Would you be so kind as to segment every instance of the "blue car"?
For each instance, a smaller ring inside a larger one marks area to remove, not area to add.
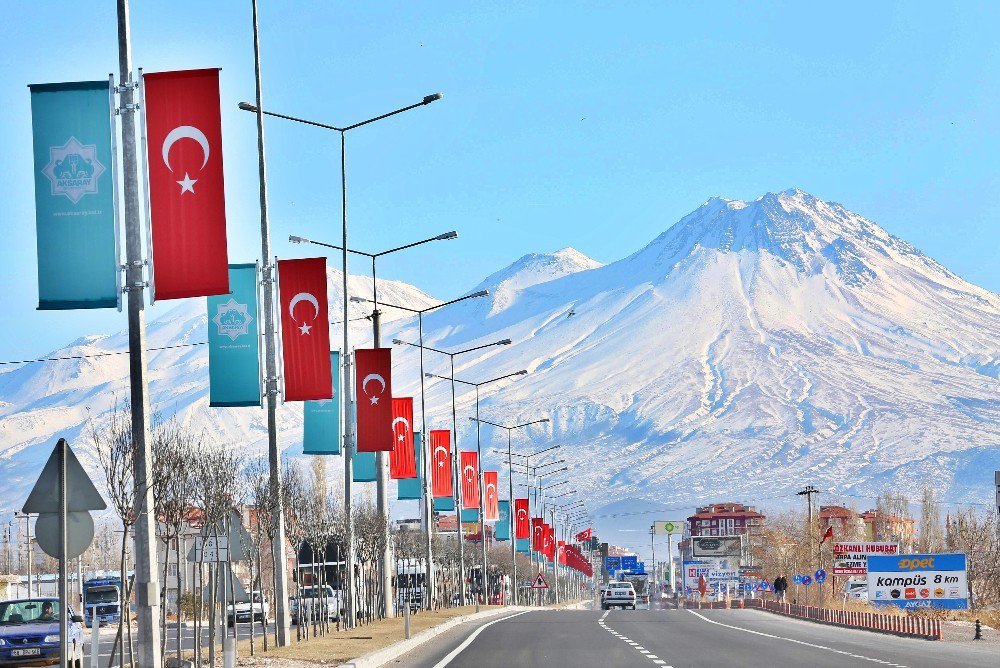
[[[39,666],[59,663],[59,618],[60,608],[58,598],[35,598],[0,601],[0,666]],[[70,609],[68,627],[69,667],[82,668],[84,655],[82,618]]]

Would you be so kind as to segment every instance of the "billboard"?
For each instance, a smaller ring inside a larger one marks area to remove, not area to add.
[[[966,554],[913,554],[889,556],[869,556],[867,560],[868,571],[867,578],[870,603],[878,604],[891,604],[906,609],[930,608],[967,609],[969,599],[966,571]]]
[[[653,526],[654,534],[657,535],[678,534],[683,532],[685,522],[681,520],[674,520],[672,521],[654,521]]]
[[[700,576],[705,576],[706,580],[712,567],[710,564],[700,561],[685,560],[682,564],[682,580],[685,591],[692,590],[697,588],[698,580]]]
[[[836,542],[833,548],[834,565],[832,573],[839,576],[866,575],[868,571],[867,563],[869,555],[898,555],[898,544],[887,542],[864,542],[858,543]]]
[[[691,538],[692,544],[692,553],[694,557],[739,557],[741,554],[741,549],[742,545],[741,536],[736,535],[734,536],[696,536]]]

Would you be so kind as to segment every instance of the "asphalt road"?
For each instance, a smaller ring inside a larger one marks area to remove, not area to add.
[[[110,625],[101,628],[99,638],[99,665],[103,667],[107,666],[115,640],[117,631],[117,625]],[[182,628],[182,649],[187,650],[194,650],[194,628]],[[89,668],[91,653],[91,637],[92,629],[84,628],[85,650],[84,666]],[[176,627],[167,627],[167,650],[168,656],[176,651]],[[239,639],[243,640],[249,638],[250,624],[239,624]],[[208,628],[202,629],[203,647],[207,657],[207,646],[209,635]],[[261,630],[260,623],[253,625],[254,635],[260,643]],[[273,638],[274,624],[268,624],[268,635]],[[221,656],[221,644],[217,635],[217,649]],[[291,626],[291,631],[293,638],[295,633],[295,627]],[[135,630],[133,626],[133,640],[135,637]],[[128,650],[126,645],[126,658]]]
[[[435,638],[390,665],[402,668],[483,668],[519,666],[543,666],[547,668],[593,666],[700,668],[807,666],[811,668],[841,668],[857,666],[885,666],[891,668],[967,668],[1000,666],[997,645],[917,640],[844,629],[794,620],[755,610],[717,610],[649,609],[600,611],[538,610],[477,623],[466,623]]]

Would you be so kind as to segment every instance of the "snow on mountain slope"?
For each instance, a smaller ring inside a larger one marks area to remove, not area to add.
[[[116,402],[128,397],[128,355],[112,354],[127,350],[127,332],[112,335],[82,337],[68,346],[50,353],[48,357],[103,356],[29,364],[0,375],[0,457],[9,489],[24,497],[58,436],[67,437],[86,466],[100,476],[96,455],[86,435],[86,422],[91,417],[99,422]],[[218,442],[246,446],[249,454],[266,447],[266,417],[262,409],[208,409],[208,348],[199,344],[207,340],[207,322],[205,298],[181,301],[146,326],[151,409],[165,417],[176,416]],[[438,301],[412,286],[398,281],[378,280],[379,299],[424,308]],[[282,446],[301,441],[301,407],[293,403],[279,408]],[[371,324],[361,318],[371,311],[366,304],[350,302],[349,309],[351,320],[351,337],[359,345],[371,345]],[[327,268],[330,321],[342,321],[342,271]],[[371,279],[349,275],[348,288],[351,295],[372,298]],[[335,349],[342,336],[342,325],[331,325],[331,338]],[[401,313],[387,310],[382,318],[389,323]],[[17,503],[13,500],[0,504],[0,512],[9,504],[12,509]],[[168,306],[160,301],[155,309]]]
[[[480,410],[486,420],[514,424],[548,416],[553,422],[514,432],[514,450],[527,451],[558,442],[572,472],[574,489],[592,510],[635,499],[671,509],[726,497],[757,503],[785,501],[801,484],[815,484],[835,501],[838,494],[873,495],[886,488],[913,490],[927,479],[950,499],[983,500],[992,493],[988,472],[1000,467],[1000,297],[963,281],[905,242],[841,206],[793,189],[746,202],[712,198],[633,255],[603,266],[568,248],[550,255],[528,255],[482,281],[491,296],[450,305],[424,316],[425,343],[452,352],[511,338],[514,345],[487,348],[455,357],[457,379],[478,383],[526,368],[530,375],[483,385]],[[89,406],[98,414],[108,408],[112,391],[126,388],[124,356],[27,366],[0,376],[0,453],[16,490],[48,451],[53,434],[79,432]],[[252,409],[207,410],[205,348],[189,347],[150,353],[153,406],[205,428],[221,441],[247,444],[251,453],[264,445],[263,412]],[[193,302],[150,324],[150,346],[205,340],[203,306]],[[403,346],[394,351],[394,392],[419,397],[418,350]],[[450,384],[427,380],[428,428],[451,427]],[[475,448],[475,391],[458,385],[459,445]],[[281,443],[292,454],[301,446],[301,408],[286,404],[280,412]],[[404,284],[379,289],[380,301],[431,304],[432,299]],[[415,319],[403,318],[384,323],[383,341],[418,339]],[[121,336],[80,338],[67,351],[124,350]],[[442,375],[449,373],[447,356],[427,352],[425,370]],[[483,426],[484,451],[505,445],[506,433]],[[370,342],[369,323],[352,324],[353,343]],[[352,276],[352,293],[366,295],[370,285]],[[505,464],[490,453],[487,468]],[[331,293],[334,315],[341,302]]]

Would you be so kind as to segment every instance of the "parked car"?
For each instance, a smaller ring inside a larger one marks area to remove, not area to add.
[[[343,604],[342,592],[328,585],[324,587],[314,586],[301,587],[298,597],[293,597],[290,601],[290,612],[292,624],[307,623],[320,617],[325,609],[327,618],[332,622],[339,618]]]
[[[261,591],[253,591],[250,593],[251,601],[242,602],[238,602],[235,607],[236,622],[261,622],[265,624],[268,622],[269,614],[269,602]],[[229,626],[233,626],[233,605],[227,605],[227,621]]]
[[[60,655],[59,617],[60,606],[57,598],[38,597],[4,601],[0,602],[0,666],[49,665],[59,663]],[[70,608],[68,626],[69,667],[78,668],[83,667],[84,645],[83,618]]]
[[[618,582],[614,581],[609,583],[602,589],[601,602],[601,606],[602,610],[608,610],[614,607],[629,608],[635,611],[637,598],[635,590],[631,582]]]

